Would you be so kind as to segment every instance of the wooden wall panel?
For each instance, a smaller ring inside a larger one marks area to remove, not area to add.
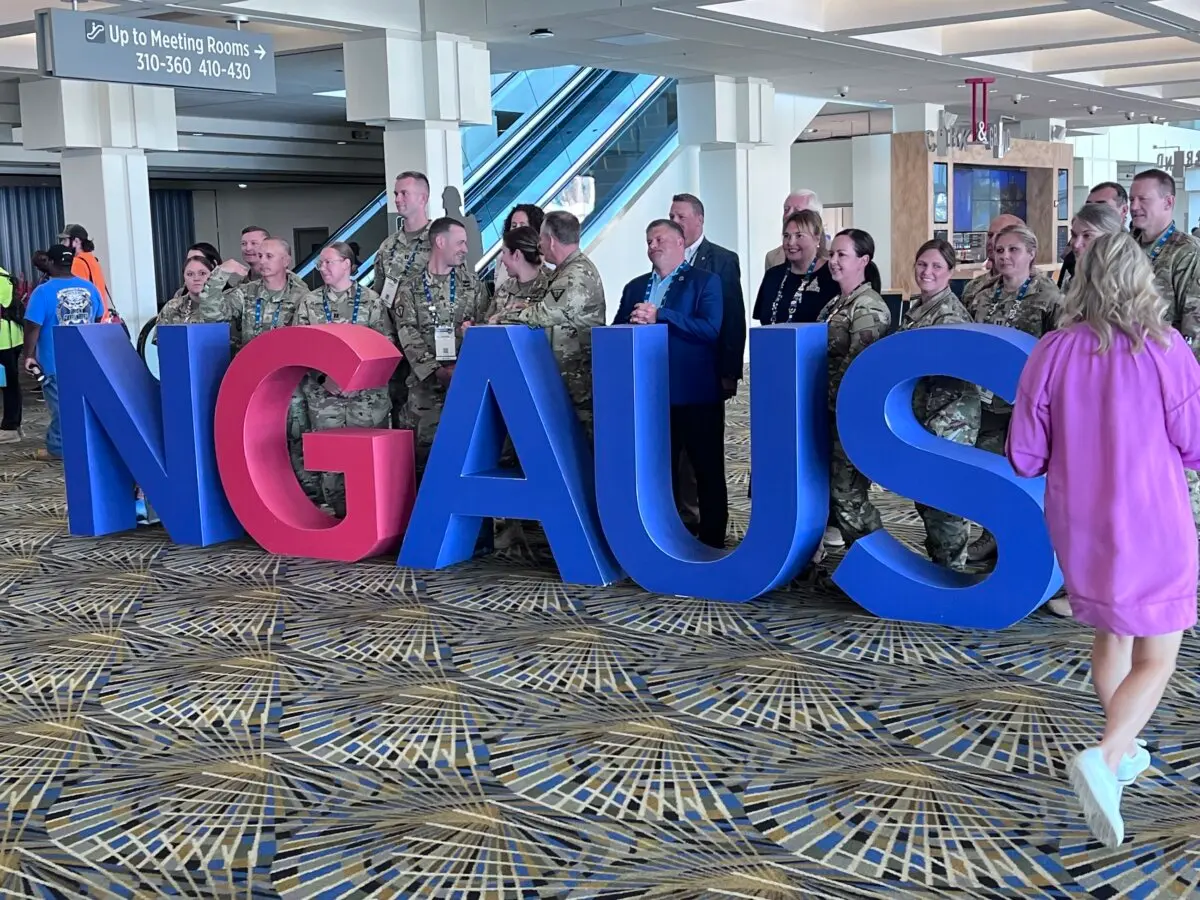
[[[913,259],[918,248],[933,235],[933,180],[932,159],[927,149],[924,132],[894,134],[892,138],[892,236],[890,283],[887,273],[883,273],[886,288],[911,293],[916,288],[913,276]]]

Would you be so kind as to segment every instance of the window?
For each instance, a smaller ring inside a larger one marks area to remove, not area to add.
[[[1067,169],[1059,169],[1057,173],[1057,204],[1058,212],[1057,219],[1060,221],[1067,221],[1070,216],[1069,183],[1069,173]]]
[[[948,164],[943,162],[934,162],[933,167],[933,211],[935,224],[945,224],[949,222],[948,195]]]

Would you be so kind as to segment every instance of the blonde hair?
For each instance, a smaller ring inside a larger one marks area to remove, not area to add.
[[[1016,235],[1025,246],[1031,255],[1030,270],[1031,276],[1035,271],[1036,259],[1038,248],[1038,239],[1035,233],[1025,224],[1013,224],[1003,228],[996,236],[996,243],[1003,237],[1010,235]]]
[[[1170,347],[1169,326],[1166,322],[1167,304],[1157,287],[1152,266],[1143,250],[1128,233],[1121,231],[1096,238],[1078,261],[1076,274],[1071,282],[1064,302],[1059,325],[1065,327],[1081,322],[1086,323],[1098,337],[1100,354],[1106,352],[1111,345],[1114,328],[1128,336],[1136,353],[1143,349],[1147,338],[1164,347]]]
[[[795,224],[816,239],[818,244],[817,256],[822,259],[829,258],[829,247],[822,219],[820,213],[810,208],[790,214],[785,221],[784,230],[790,224]]]
[[[1124,230],[1124,221],[1122,215],[1107,203],[1092,203],[1083,205],[1073,218],[1105,234],[1112,234]]]

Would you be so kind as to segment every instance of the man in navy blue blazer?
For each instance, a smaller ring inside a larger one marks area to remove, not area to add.
[[[720,281],[715,274],[686,264],[684,235],[680,226],[666,219],[653,221],[646,231],[647,251],[653,270],[627,283],[613,324],[664,324],[668,327],[669,383],[671,413],[672,478],[678,478],[680,454],[686,452],[695,470],[699,509],[698,538],[714,548],[724,548],[728,517],[727,496],[724,467],[724,400],[718,363],[723,305]]]

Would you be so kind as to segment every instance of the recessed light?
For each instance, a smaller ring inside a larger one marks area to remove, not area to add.
[[[806,129],[805,133],[812,134],[818,133],[818,129],[816,128],[809,128],[807,129]]]
[[[1057,98],[1048,98],[1047,101],[1049,103],[1053,103],[1057,102]]]
[[[195,132],[197,133],[192,133],[192,136],[204,136],[204,133],[203,133]]]
[[[240,183],[236,186],[240,189],[245,189],[248,187],[246,183]]]
[[[998,93],[998,89],[993,88],[989,90],[989,94],[994,94]]]
[[[548,28],[537,28],[529,33],[529,37],[535,39],[547,39],[552,38],[555,36],[553,31]]]
[[[339,145],[346,145],[347,142],[343,140],[336,143]]]
[[[346,89],[341,89],[339,90],[332,90],[328,91],[314,92],[312,96],[336,98],[346,98]]]
[[[909,91],[911,89],[907,87],[901,87],[897,89],[897,90],[901,92]]]

